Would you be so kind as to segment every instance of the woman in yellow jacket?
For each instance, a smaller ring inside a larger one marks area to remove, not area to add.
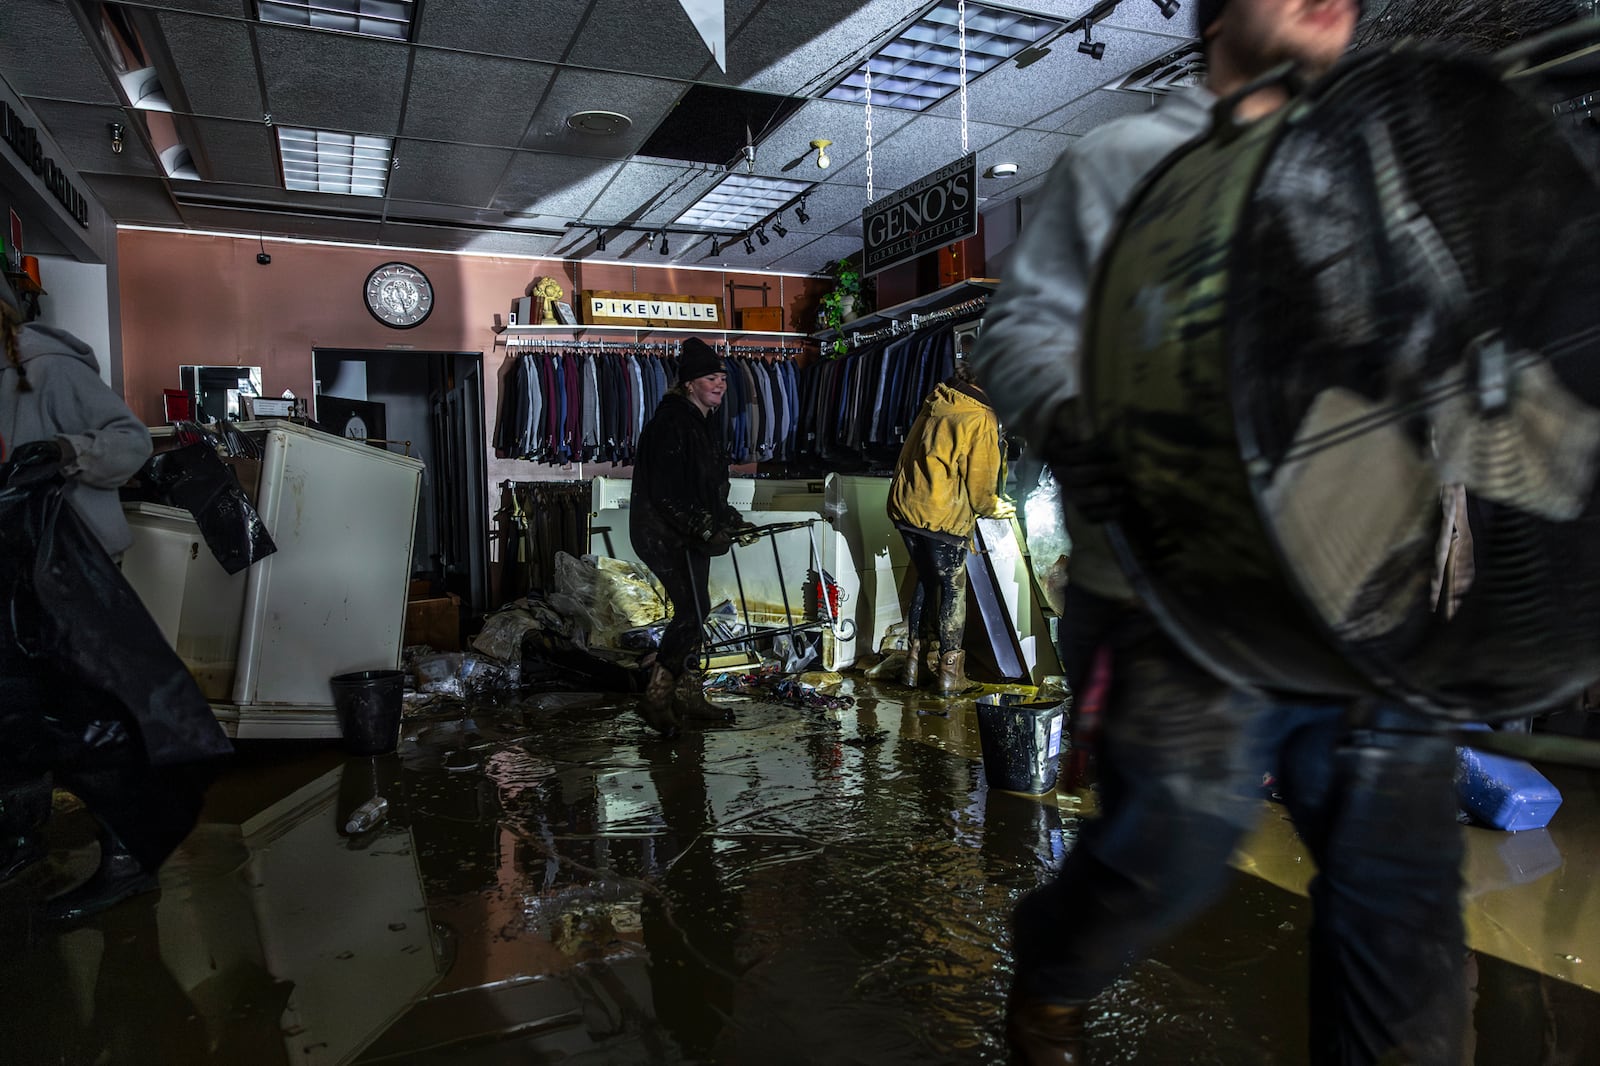
[[[998,493],[1003,471],[1000,434],[996,414],[964,361],[957,361],[954,374],[929,395],[910,430],[899,456],[886,510],[905,541],[917,581],[907,616],[909,651],[902,682],[916,687],[924,651],[937,647],[935,689],[942,695],[956,695],[969,689],[964,672],[963,642],[967,577],[964,564],[978,517],[1007,518],[1014,516],[1014,506]]]

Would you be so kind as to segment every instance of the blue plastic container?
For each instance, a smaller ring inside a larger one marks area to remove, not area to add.
[[[1509,832],[1544,828],[1562,804],[1562,796],[1554,785],[1536,769],[1525,761],[1463,747],[1457,749],[1458,762],[1457,777],[1458,802],[1461,808],[1482,824]]]

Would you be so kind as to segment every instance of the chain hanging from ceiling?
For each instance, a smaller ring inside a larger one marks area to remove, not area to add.
[[[872,91],[872,80],[871,61],[869,57],[865,66],[865,131],[866,153],[866,200],[869,205],[874,202],[873,136]]]
[[[966,9],[966,0],[958,0],[959,79],[961,154],[963,158],[969,153],[968,114]]]

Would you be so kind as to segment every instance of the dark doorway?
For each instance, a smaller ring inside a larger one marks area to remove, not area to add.
[[[426,466],[420,495],[412,565],[412,576],[432,580],[435,591],[459,594],[473,623],[488,610],[488,515],[482,353],[314,349],[317,418],[329,431],[342,434],[365,430],[372,445],[420,459]]]

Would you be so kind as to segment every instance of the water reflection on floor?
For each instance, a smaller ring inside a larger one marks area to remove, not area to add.
[[[740,703],[737,722],[659,740],[621,705],[591,698],[544,698],[411,723],[398,756],[347,760],[326,745],[256,747],[213,794],[206,821],[163,872],[163,889],[65,934],[33,926],[24,898],[70,882],[94,861],[83,815],[56,819],[51,866],[0,892],[0,1042],[6,1063],[454,1064],[679,1062],[920,1064],[1005,1062],[998,1026],[1008,976],[1007,917],[1017,894],[1041,880],[1072,844],[1080,802],[1070,794],[1033,799],[984,790],[971,707],[860,690],[855,708],[834,712]],[[1295,1063],[1304,1061],[1304,899],[1264,880],[1243,877],[1212,913],[1109,991],[1089,1030],[1101,1063]],[[1594,995],[1494,960],[1467,959],[1462,980],[1478,988],[1478,1062],[1599,1061]],[[368,834],[346,835],[348,816],[376,794],[388,800],[389,820]]]

